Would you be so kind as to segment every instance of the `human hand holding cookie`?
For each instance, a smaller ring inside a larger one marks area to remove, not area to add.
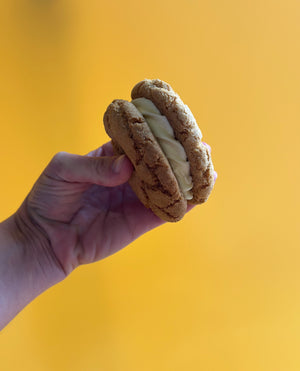
[[[211,158],[209,146],[201,141],[202,134],[191,111],[168,84],[158,79],[152,80],[147,79],[138,83],[131,92],[132,102],[118,99],[113,101],[108,107],[104,115],[104,123],[107,133],[111,137],[115,154],[120,155],[125,153],[133,165],[134,169],[129,183],[141,202],[163,220],[170,222],[180,221],[186,212],[188,204],[201,204],[207,200],[213,187],[216,177]]]
[[[0,306],[5,309],[0,312],[0,329],[4,327],[18,312],[39,294],[63,279],[79,265],[98,261],[118,251],[131,243],[134,239],[167,221],[174,222],[180,220],[192,206],[206,201],[212,189],[216,175],[210,158],[210,147],[201,141],[202,135],[191,112],[169,85],[159,80],[144,80],[134,87],[132,93],[132,102],[117,99],[110,104],[104,116],[105,129],[113,140],[85,156],[76,155],[63,152],[56,154],[41,175],[17,212],[0,224],[0,280],[2,284],[0,294]]]

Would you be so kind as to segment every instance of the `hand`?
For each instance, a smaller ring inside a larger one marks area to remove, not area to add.
[[[160,219],[142,205],[127,183],[133,169],[131,163],[125,156],[114,157],[111,143],[107,143],[98,149],[85,156],[74,155],[62,152],[54,156],[17,212],[0,224],[0,330],[4,327],[13,317],[38,295],[63,279],[80,264],[90,263],[104,258],[120,250],[142,234],[162,224]]]
[[[67,276],[78,265],[93,262],[104,258],[120,250],[142,234],[163,223],[159,218],[141,204],[127,182],[132,172],[132,166],[129,160],[124,156],[118,158],[113,156],[112,146],[110,142],[85,156],[74,155],[62,152],[55,155],[36,183],[17,214],[17,223],[20,229],[27,230],[27,238],[32,245],[43,242],[42,252],[48,249],[47,256],[54,256],[56,262]]]

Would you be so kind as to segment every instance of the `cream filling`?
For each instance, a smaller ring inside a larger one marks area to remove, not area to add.
[[[153,104],[151,100],[144,98],[139,98],[132,100],[132,102],[145,119],[147,123],[168,160],[182,192],[186,200],[193,199],[192,189],[193,187],[192,178],[190,174],[190,165],[187,159],[186,153],[183,147],[178,140],[175,139],[174,132],[166,117],[162,115],[155,105]]]

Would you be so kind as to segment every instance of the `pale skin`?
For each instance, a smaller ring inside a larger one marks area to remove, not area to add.
[[[74,155],[62,152],[55,155],[41,175],[17,212],[0,224],[0,330],[30,302],[41,293],[62,280],[80,265],[98,261],[115,253],[129,244],[138,237],[163,223],[164,222],[143,206],[132,191],[127,181],[130,177],[133,169],[131,163],[125,156],[117,157],[113,156],[111,143],[109,142],[86,156]]]

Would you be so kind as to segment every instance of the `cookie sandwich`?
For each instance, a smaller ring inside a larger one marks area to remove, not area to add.
[[[201,141],[202,134],[191,111],[174,91],[169,84],[157,79],[152,80],[146,79],[134,86],[131,93],[132,101],[117,99],[109,105],[104,115],[105,130],[112,140],[113,147],[116,155],[126,154],[132,163],[134,170],[129,182],[133,190],[142,203],[153,211],[157,216],[166,221],[173,222],[179,221],[186,212],[188,204],[201,204],[208,199],[214,184],[214,171],[208,146]]]

